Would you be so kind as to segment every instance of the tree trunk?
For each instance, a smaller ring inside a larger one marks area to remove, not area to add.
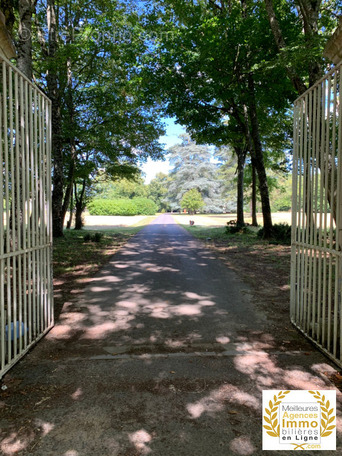
[[[84,199],[86,186],[86,182],[84,178],[82,182],[82,187],[81,191],[79,195],[77,193],[77,185],[75,182],[75,230],[81,230],[83,227],[83,219],[82,215],[85,208]]]
[[[73,192],[72,190],[70,198],[69,215],[69,219],[67,223],[67,227],[65,228],[69,229],[71,228],[73,216],[74,203],[73,198]]]
[[[17,56],[17,63],[18,69],[28,77],[28,79],[32,80],[32,30],[31,26],[32,22],[32,16],[34,12],[35,8],[36,0],[19,0],[19,29],[18,33]]]
[[[73,178],[70,179],[70,173],[68,177],[67,176],[68,184],[65,191],[63,204],[62,209],[62,213],[63,225],[64,227],[64,223],[67,211],[70,205],[71,197],[73,190]]]
[[[74,101],[73,84],[72,61],[70,55],[67,60],[66,70],[67,74],[66,102],[68,121],[68,140],[70,147],[70,162],[68,178],[67,177],[68,184],[65,193],[62,212],[63,225],[65,219],[66,213],[69,206],[71,197],[73,190],[73,186],[75,170],[76,156],[77,154],[75,140],[75,108]],[[72,30],[69,25],[69,16],[68,9],[66,9],[65,16],[65,28],[69,30],[67,41],[69,45],[72,41]]]
[[[61,115],[60,96],[58,84],[58,76],[55,68],[55,62],[58,43],[57,42],[57,26],[55,6],[55,0],[47,0],[47,7],[48,41],[49,68],[47,74],[47,79],[48,95],[52,103],[52,143],[53,175],[52,210],[53,230],[53,237],[59,237],[63,236],[63,219],[62,215],[64,175],[63,174],[63,153],[61,129]]]
[[[66,214],[72,198],[73,190],[74,179],[75,163],[72,156],[72,161],[71,161],[69,169],[69,173],[67,177],[68,184],[65,191],[63,204],[62,209],[62,216],[63,226]]]
[[[245,225],[244,218],[244,170],[246,154],[246,150],[245,150],[240,147],[235,147],[235,152],[238,160],[237,171],[238,178],[237,179],[237,226],[242,227]]]
[[[261,141],[260,137],[255,96],[254,80],[251,72],[248,76],[248,107],[247,109],[251,127],[250,131],[253,144],[251,152],[252,158],[254,161],[258,177],[260,194],[262,207],[264,231],[264,237],[269,239],[272,235],[272,221],[268,186]]]
[[[75,205],[75,230],[81,230],[83,227],[83,219],[82,214],[83,216],[83,209],[84,211],[82,204],[79,202],[78,201]]]
[[[251,210],[252,226],[258,226],[257,218],[256,205],[256,200],[257,180],[256,169],[252,160],[252,187],[251,206]]]

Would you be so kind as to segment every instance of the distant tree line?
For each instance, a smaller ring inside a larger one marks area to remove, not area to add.
[[[145,184],[142,175],[130,180],[126,178],[99,182],[93,189],[92,201],[88,206],[92,215],[133,215],[144,212],[132,209],[132,203],[140,199],[154,203],[155,212],[179,211],[184,210],[190,213],[200,212],[211,213],[219,213],[236,212],[237,206],[236,188],[237,184],[237,159],[229,148],[218,149],[203,145],[199,146],[185,133],[179,138],[180,142],[169,149],[167,156],[170,161],[171,169],[169,174],[159,173],[149,184]],[[291,208],[291,173],[282,175],[269,173],[269,185],[271,193],[271,209],[286,211]],[[260,201],[256,202],[255,208],[251,203],[251,183],[247,176],[245,180],[244,195],[244,212],[248,212],[252,209],[260,209]],[[113,211],[121,201],[120,209]],[[252,215],[256,218],[256,213]]]

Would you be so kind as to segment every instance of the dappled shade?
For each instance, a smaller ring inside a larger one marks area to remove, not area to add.
[[[261,455],[261,395],[263,389],[331,389],[326,377],[334,371],[319,352],[315,351],[293,328],[286,331],[287,345],[281,338],[284,333],[275,334],[273,325],[251,300],[251,290],[229,269],[167,216],[162,216],[132,239],[88,285],[82,294],[65,304],[58,322],[46,338],[5,380],[8,387],[0,400],[1,421],[0,450],[5,456],[54,454],[57,445],[62,456],[90,456],[97,451],[110,456],[175,455]],[[342,421],[338,413],[337,422],[338,436],[342,431]]]

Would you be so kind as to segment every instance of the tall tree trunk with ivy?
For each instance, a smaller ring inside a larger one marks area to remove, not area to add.
[[[76,159],[77,153],[76,148],[74,131],[75,129],[74,121],[75,112],[73,96],[71,62],[70,57],[67,62],[67,84],[66,103],[69,127],[69,132],[68,145],[70,149],[69,152],[69,160],[70,160],[68,173],[67,178],[68,183],[64,193],[64,199],[62,207],[62,215],[63,225],[65,219],[66,213],[69,206],[73,190],[74,177],[75,173]]]
[[[64,173],[63,172],[63,148],[62,139],[61,116],[61,103],[58,82],[58,75],[56,65],[56,60],[58,47],[57,34],[57,30],[56,7],[55,0],[47,0],[47,7],[48,43],[48,52],[49,66],[47,74],[47,79],[48,95],[52,103],[52,145],[53,175],[52,210],[53,232],[53,237],[59,237],[63,236],[63,218],[62,214]]]
[[[32,80],[32,17],[35,10],[36,0],[19,0],[19,29],[18,33],[17,56],[17,63],[18,69],[28,77],[28,79]]]
[[[64,224],[65,217],[72,198],[74,180],[77,156],[75,134],[75,105],[73,85],[73,70],[72,66],[73,62],[71,56],[69,55],[66,62],[66,86],[65,101],[66,113],[68,128],[68,136],[67,141],[69,149],[68,155],[70,160],[68,174],[66,178],[67,182],[67,186],[64,193],[64,199],[62,209],[62,219]],[[68,7],[65,8],[64,26],[68,33],[67,32],[66,44],[69,45],[73,43],[73,27],[71,24],[72,21]],[[76,19],[76,24],[72,24],[75,26],[78,23]]]

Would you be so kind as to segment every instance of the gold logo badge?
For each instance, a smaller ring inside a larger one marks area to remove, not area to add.
[[[324,391],[312,391],[283,390],[279,391],[263,391],[263,450],[332,450],[336,449],[336,391],[332,390]]]

